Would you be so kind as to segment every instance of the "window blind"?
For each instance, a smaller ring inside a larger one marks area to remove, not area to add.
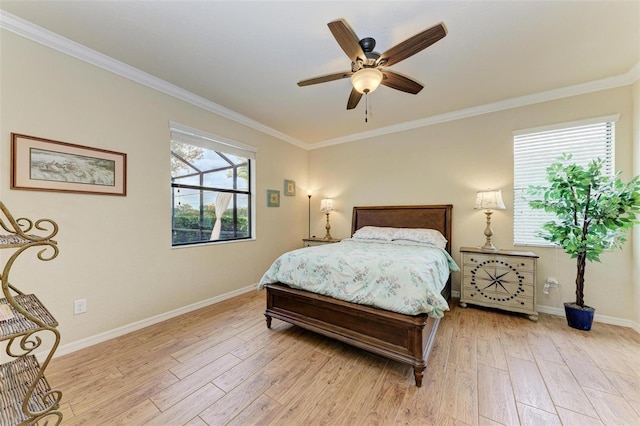
[[[257,150],[255,147],[230,140],[221,136],[212,134],[175,122],[170,122],[171,139],[178,142],[181,142],[207,149],[255,160]]]
[[[530,185],[547,185],[546,172],[547,167],[564,153],[572,154],[572,162],[585,166],[594,159],[601,157],[604,161],[605,174],[614,174],[614,148],[616,115],[550,127],[514,131],[514,245],[552,246],[552,244],[537,235],[542,229],[542,224],[554,220],[556,215],[543,211],[530,208],[527,190]]]

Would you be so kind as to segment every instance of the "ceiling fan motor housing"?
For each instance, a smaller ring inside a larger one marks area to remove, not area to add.
[[[381,64],[376,63],[380,56],[380,53],[373,51],[375,47],[376,43],[375,39],[370,37],[360,39],[359,43],[365,56],[365,58],[358,57],[356,61],[352,63],[352,71],[355,72],[359,70],[364,68],[380,66]]]

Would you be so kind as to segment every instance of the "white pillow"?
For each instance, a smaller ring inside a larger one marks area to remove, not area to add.
[[[395,234],[396,228],[386,227],[365,226],[355,231],[352,238],[357,239],[370,239],[377,240],[392,241]]]
[[[404,240],[429,244],[443,249],[446,247],[447,241],[445,237],[438,231],[433,229],[413,228],[397,228],[393,236],[393,240]]]

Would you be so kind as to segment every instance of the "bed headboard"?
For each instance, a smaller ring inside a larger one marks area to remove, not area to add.
[[[452,209],[452,205],[448,204],[446,205],[426,205],[404,206],[382,206],[354,207],[353,209],[351,234],[355,233],[356,230],[364,226],[396,227],[401,228],[424,228],[435,229],[441,232],[447,240],[446,250],[451,254],[451,245],[452,229],[451,225]]]

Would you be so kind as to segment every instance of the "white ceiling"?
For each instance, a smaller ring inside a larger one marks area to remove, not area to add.
[[[616,1],[208,1],[1,1],[0,9],[36,25],[131,66],[230,110],[236,118],[300,146],[315,147],[432,123],[430,122],[498,109],[502,107],[633,82],[640,73],[640,0]],[[416,96],[382,86],[369,96],[369,122],[364,123],[364,98],[355,110],[345,110],[351,83],[346,79],[305,87],[295,85],[299,80],[350,69],[350,62],[325,25],[336,18],[345,18],[360,38],[374,37],[379,53],[425,29],[443,21],[449,32],[446,37],[418,54],[389,68],[419,81],[426,87]]]

